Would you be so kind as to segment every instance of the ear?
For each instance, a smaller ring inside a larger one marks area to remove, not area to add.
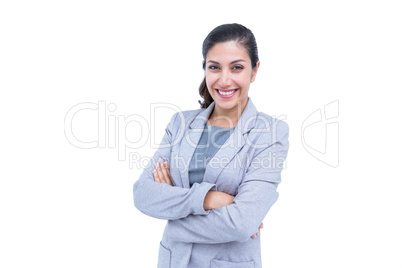
[[[205,61],[203,59],[202,64],[202,66],[205,71]]]
[[[255,80],[260,64],[260,61],[258,61],[257,60],[256,65],[253,70],[251,79],[251,83],[253,83]]]

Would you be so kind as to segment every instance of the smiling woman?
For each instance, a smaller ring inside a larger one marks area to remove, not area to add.
[[[264,218],[278,197],[277,187],[281,180],[281,172],[288,150],[288,127],[286,123],[258,111],[248,96],[249,85],[255,80],[260,63],[258,57],[256,41],[251,31],[240,24],[227,24],[216,27],[204,40],[203,49],[205,77],[198,91],[204,100],[201,104],[201,109],[181,112],[175,114],[166,128],[166,132],[160,146],[134,186],[134,203],[139,210],[152,217],[168,220],[160,245],[158,267],[224,267],[237,268],[262,267],[260,240],[260,229]]]
[[[255,79],[260,62],[256,62],[254,67],[253,67],[246,48],[235,41],[220,42],[214,46],[208,51],[206,59],[206,86],[210,95],[215,102],[215,107],[211,117],[215,118],[219,116],[230,116],[229,122],[236,123],[238,118],[238,108],[243,111],[247,103],[249,86]],[[218,122],[214,124],[222,124]],[[222,127],[228,127],[224,125]]]

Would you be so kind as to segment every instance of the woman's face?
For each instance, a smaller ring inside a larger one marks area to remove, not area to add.
[[[210,94],[215,102],[215,109],[218,114],[227,114],[235,112],[240,108],[236,105],[241,105],[241,110],[242,112],[247,103],[249,86],[255,79],[259,65],[258,61],[254,70],[251,64],[251,60],[246,49],[240,44],[234,41],[229,41],[216,44],[207,52],[206,59],[206,83]]]

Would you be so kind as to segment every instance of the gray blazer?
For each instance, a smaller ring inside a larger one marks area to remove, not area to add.
[[[277,187],[281,180],[281,173],[288,149],[288,127],[287,123],[257,111],[250,98],[232,134],[207,165],[202,184],[195,183],[190,189],[188,170],[189,164],[207,120],[213,110],[214,102],[207,108],[176,113],[172,117],[159,148],[135,184],[133,189],[135,206],[145,214],[156,218],[168,220],[160,243],[158,267],[163,268],[200,267],[239,268],[262,267],[261,259],[260,236],[252,238],[269,210],[278,198]],[[235,196],[233,204],[205,212],[203,205],[205,194],[211,190],[221,191]],[[174,187],[154,181],[152,172],[156,162],[161,158],[169,161],[171,176]]]

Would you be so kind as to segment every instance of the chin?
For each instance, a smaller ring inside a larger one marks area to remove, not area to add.
[[[216,105],[218,105],[221,109],[228,110],[232,110],[238,108],[239,104],[241,107],[242,101],[241,99],[223,100],[219,100],[215,101]]]

